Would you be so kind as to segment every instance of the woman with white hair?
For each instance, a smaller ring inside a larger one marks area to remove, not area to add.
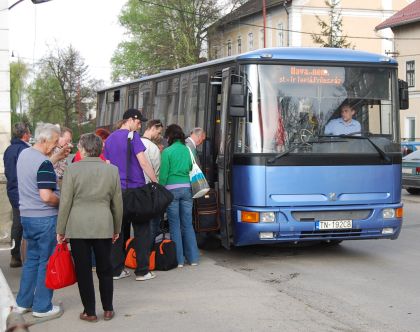
[[[55,231],[58,213],[59,197],[56,193],[57,187],[57,181],[53,166],[48,156],[57,145],[60,133],[60,129],[56,126],[48,123],[38,124],[35,133],[35,144],[20,153],[17,163],[17,171],[19,198],[19,206],[23,231],[23,237],[26,241],[27,245],[26,259],[23,266],[19,290],[16,300],[17,306],[14,310],[21,313],[32,311],[33,317],[48,317],[58,315],[61,307],[52,305],[53,291],[45,286],[46,265],[56,245],[56,236]]]

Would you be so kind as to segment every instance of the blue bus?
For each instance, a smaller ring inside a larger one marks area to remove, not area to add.
[[[273,48],[254,51],[145,77],[98,91],[97,126],[112,128],[127,108],[140,108],[148,119],[158,118],[166,125],[177,122],[187,133],[196,126],[204,128],[208,137],[199,150],[199,157],[210,186],[218,193],[220,224],[219,234],[224,247],[290,242],[319,241],[338,243],[344,240],[379,239],[396,239],[401,231],[403,213],[401,199],[401,155],[399,121],[399,109],[408,108],[408,91],[406,82],[398,80],[396,60],[382,55],[346,49],[312,48]],[[359,131],[343,134],[325,134],[325,128],[328,122],[340,117],[340,105],[350,101],[354,110],[353,120],[360,123]]]

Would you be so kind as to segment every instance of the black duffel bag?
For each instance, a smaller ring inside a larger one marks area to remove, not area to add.
[[[135,216],[133,222],[145,222],[164,213],[174,197],[172,193],[163,186],[155,182],[151,182],[141,187],[135,188],[129,188],[123,191],[122,195],[123,201],[123,212],[124,216]],[[128,178],[130,178],[130,165],[133,134],[130,132],[127,137],[126,170],[126,187],[128,187]]]
[[[155,182],[151,182],[142,187],[123,190],[123,207],[124,215],[135,215],[140,220],[146,221],[161,215],[165,212],[167,208],[174,198],[173,194],[163,186]]]

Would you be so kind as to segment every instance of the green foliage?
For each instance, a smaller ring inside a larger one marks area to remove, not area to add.
[[[347,36],[342,36],[342,20],[341,11],[337,10],[337,6],[341,0],[325,0],[325,5],[329,8],[328,21],[323,21],[317,14],[316,16],[318,24],[321,28],[321,36],[318,34],[312,34],[311,36],[314,42],[321,45],[322,47],[345,48],[351,48],[353,47],[350,42],[347,42]]]
[[[31,123],[29,118],[27,114],[26,113],[20,114],[12,110],[11,113],[11,129],[13,132],[13,127],[15,123],[22,122],[26,123],[30,125]]]
[[[88,76],[88,68],[78,51],[77,52],[71,45],[64,49],[56,48],[48,53],[39,63],[39,67],[34,80],[28,89],[29,105],[29,109],[33,124],[41,121],[61,124],[67,127],[71,127],[73,123],[85,122],[87,112],[94,102],[96,102],[96,91],[99,81],[91,80]]]
[[[17,112],[18,106],[21,112],[22,110],[22,98],[25,91],[25,81],[29,72],[29,70],[27,66],[24,62],[19,59],[17,62],[10,63],[10,101],[11,103],[10,107],[13,112]]]
[[[219,9],[217,5],[217,0],[163,0],[153,4],[149,2],[136,0],[128,0],[121,12],[119,18],[120,23],[127,31],[128,40],[121,42],[115,52],[111,61],[113,66],[112,79],[115,81],[123,79],[133,79],[145,75],[157,73],[164,69],[175,69],[200,62],[200,55],[205,44],[206,34],[206,28],[219,17]]]
[[[54,75],[46,68],[37,75],[32,83],[28,88],[29,104],[29,111],[33,124],[40,122],[58,123],[61,124],[65,123],[64,106],[64,98],[58,81]]]

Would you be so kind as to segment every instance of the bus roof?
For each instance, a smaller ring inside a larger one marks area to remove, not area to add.
[[[324,48],[320,47],[316,48],[288,47],[279,47],[277,48],[268,48],[256,50],[241,54],[209,61],[203,63],[197,64],[144,77],[126,82],[120,83],[98,90],[100,92],[134,83],[145,81],[183,72],[214,66],[224,63],[231,62],[266,61],[280,60],[285,61],[302,61],[339,62],[382,64],[392,65],[397,66],[397,61],[393,58],[378,54],[362,51],[358,51],[350,49],[336,48]]]

